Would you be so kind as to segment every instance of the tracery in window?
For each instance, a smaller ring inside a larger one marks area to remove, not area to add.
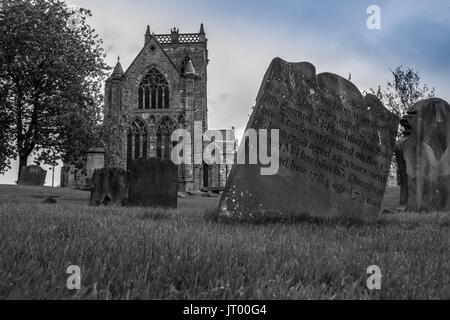
[[[128,129],[127,136],[127,167],[129,168],[132,160],[143,158],[147,158],[148,150],[148,135],[147,128],[143,121],[137,119],[133,121],[133,122]]]
[[[166,79],[156,68],[152,68],[145,76],[142,80],[138,90],[138,105],[139,109],[168,109],[170,102],[170,96],[168,83]]]
[[[156,130],[157,140],[157,157],[161,159],[170,159],[171,152],[176,142],[171,143],[171,137],[173,132],[177,129],[177,125],[170,118],[166,116],[167,117],[163,117],[157,126]]]

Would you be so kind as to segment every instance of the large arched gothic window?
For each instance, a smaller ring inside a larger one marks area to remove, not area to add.
[[[129,168],[132,160],[143,158],[147,158],[148,150],[148,135],[147,128],[142,120],[137,119],[133,121],[133,122],[128,129],[127,136],[127,167]]]
[[[141,82],[138,91],[138,105],[139,109],[168,109],[170,104],[169,89],[168,83],[166,79],[156,68],[152,68],[145,76]]]
[[[166,116],[167,117],[163,117],[157,126],[156,130],[157,140],[157,157],[161,159],[170,159],[171,152],[176,142],[171,143],[171,137],[173,132],[177,129],[177,125],[170,118]]]

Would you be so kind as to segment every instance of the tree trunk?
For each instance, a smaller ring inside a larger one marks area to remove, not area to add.
[[[16,181],[19,181],[19,178],[22,171],[22,168],[27,166],[27,164],[28,156],[20,156],[19,159],[19,165],[18,176],[18,180]]]

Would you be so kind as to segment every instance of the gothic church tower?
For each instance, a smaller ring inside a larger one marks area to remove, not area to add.
[[[124,73],[119,60],[113,72],[106,82],[105,89],[105,114],[114,124],[114,136],[106,150],[105,166],[127,168],[133,159],[156,157],[169,160],[172,148],[171,135],[174,130],[181,128],[189,130],[194,138],[194,121],[201,122],[203,131],[207,131],[207,75],[208,55],[206,35],[202,24],[198,33],[181,34],[175,27],[169,34],[152,34],[148,26],[145,35],[143,48]],[[194,159],[202,156],[202,146],[196,150],[192,144],[192,164],[179,166],[179,191],[195,191],[203,188],[203,165],[195,165]]]

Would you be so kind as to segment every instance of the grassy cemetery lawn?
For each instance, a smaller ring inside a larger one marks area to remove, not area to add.
[[[179,200],[179,210],[168,210],[125,208],[92,208],[87,205],[89,193],[76,190],[10,186],[0,186],[0,299],[32,298],[57,299],[317,299],[450,299],[450,213],[436,213],[427,215],[396,213],[382,215],[376,222],[369,224],[325,222],[231,223],[216,221],[210,218],[219,198],[192,197]],[[380,266],[382,273],[382,289],[372,291],[367,288],[367,268],[372,265]],[[69,265],[78,265],[81,270],[81,290],[69,291],[66,286]],[[386,208],[395,208],[398,197],[398,189],[389,189],[385,199]],[[42,204],[47,197],[57,201],[53,204]]]

